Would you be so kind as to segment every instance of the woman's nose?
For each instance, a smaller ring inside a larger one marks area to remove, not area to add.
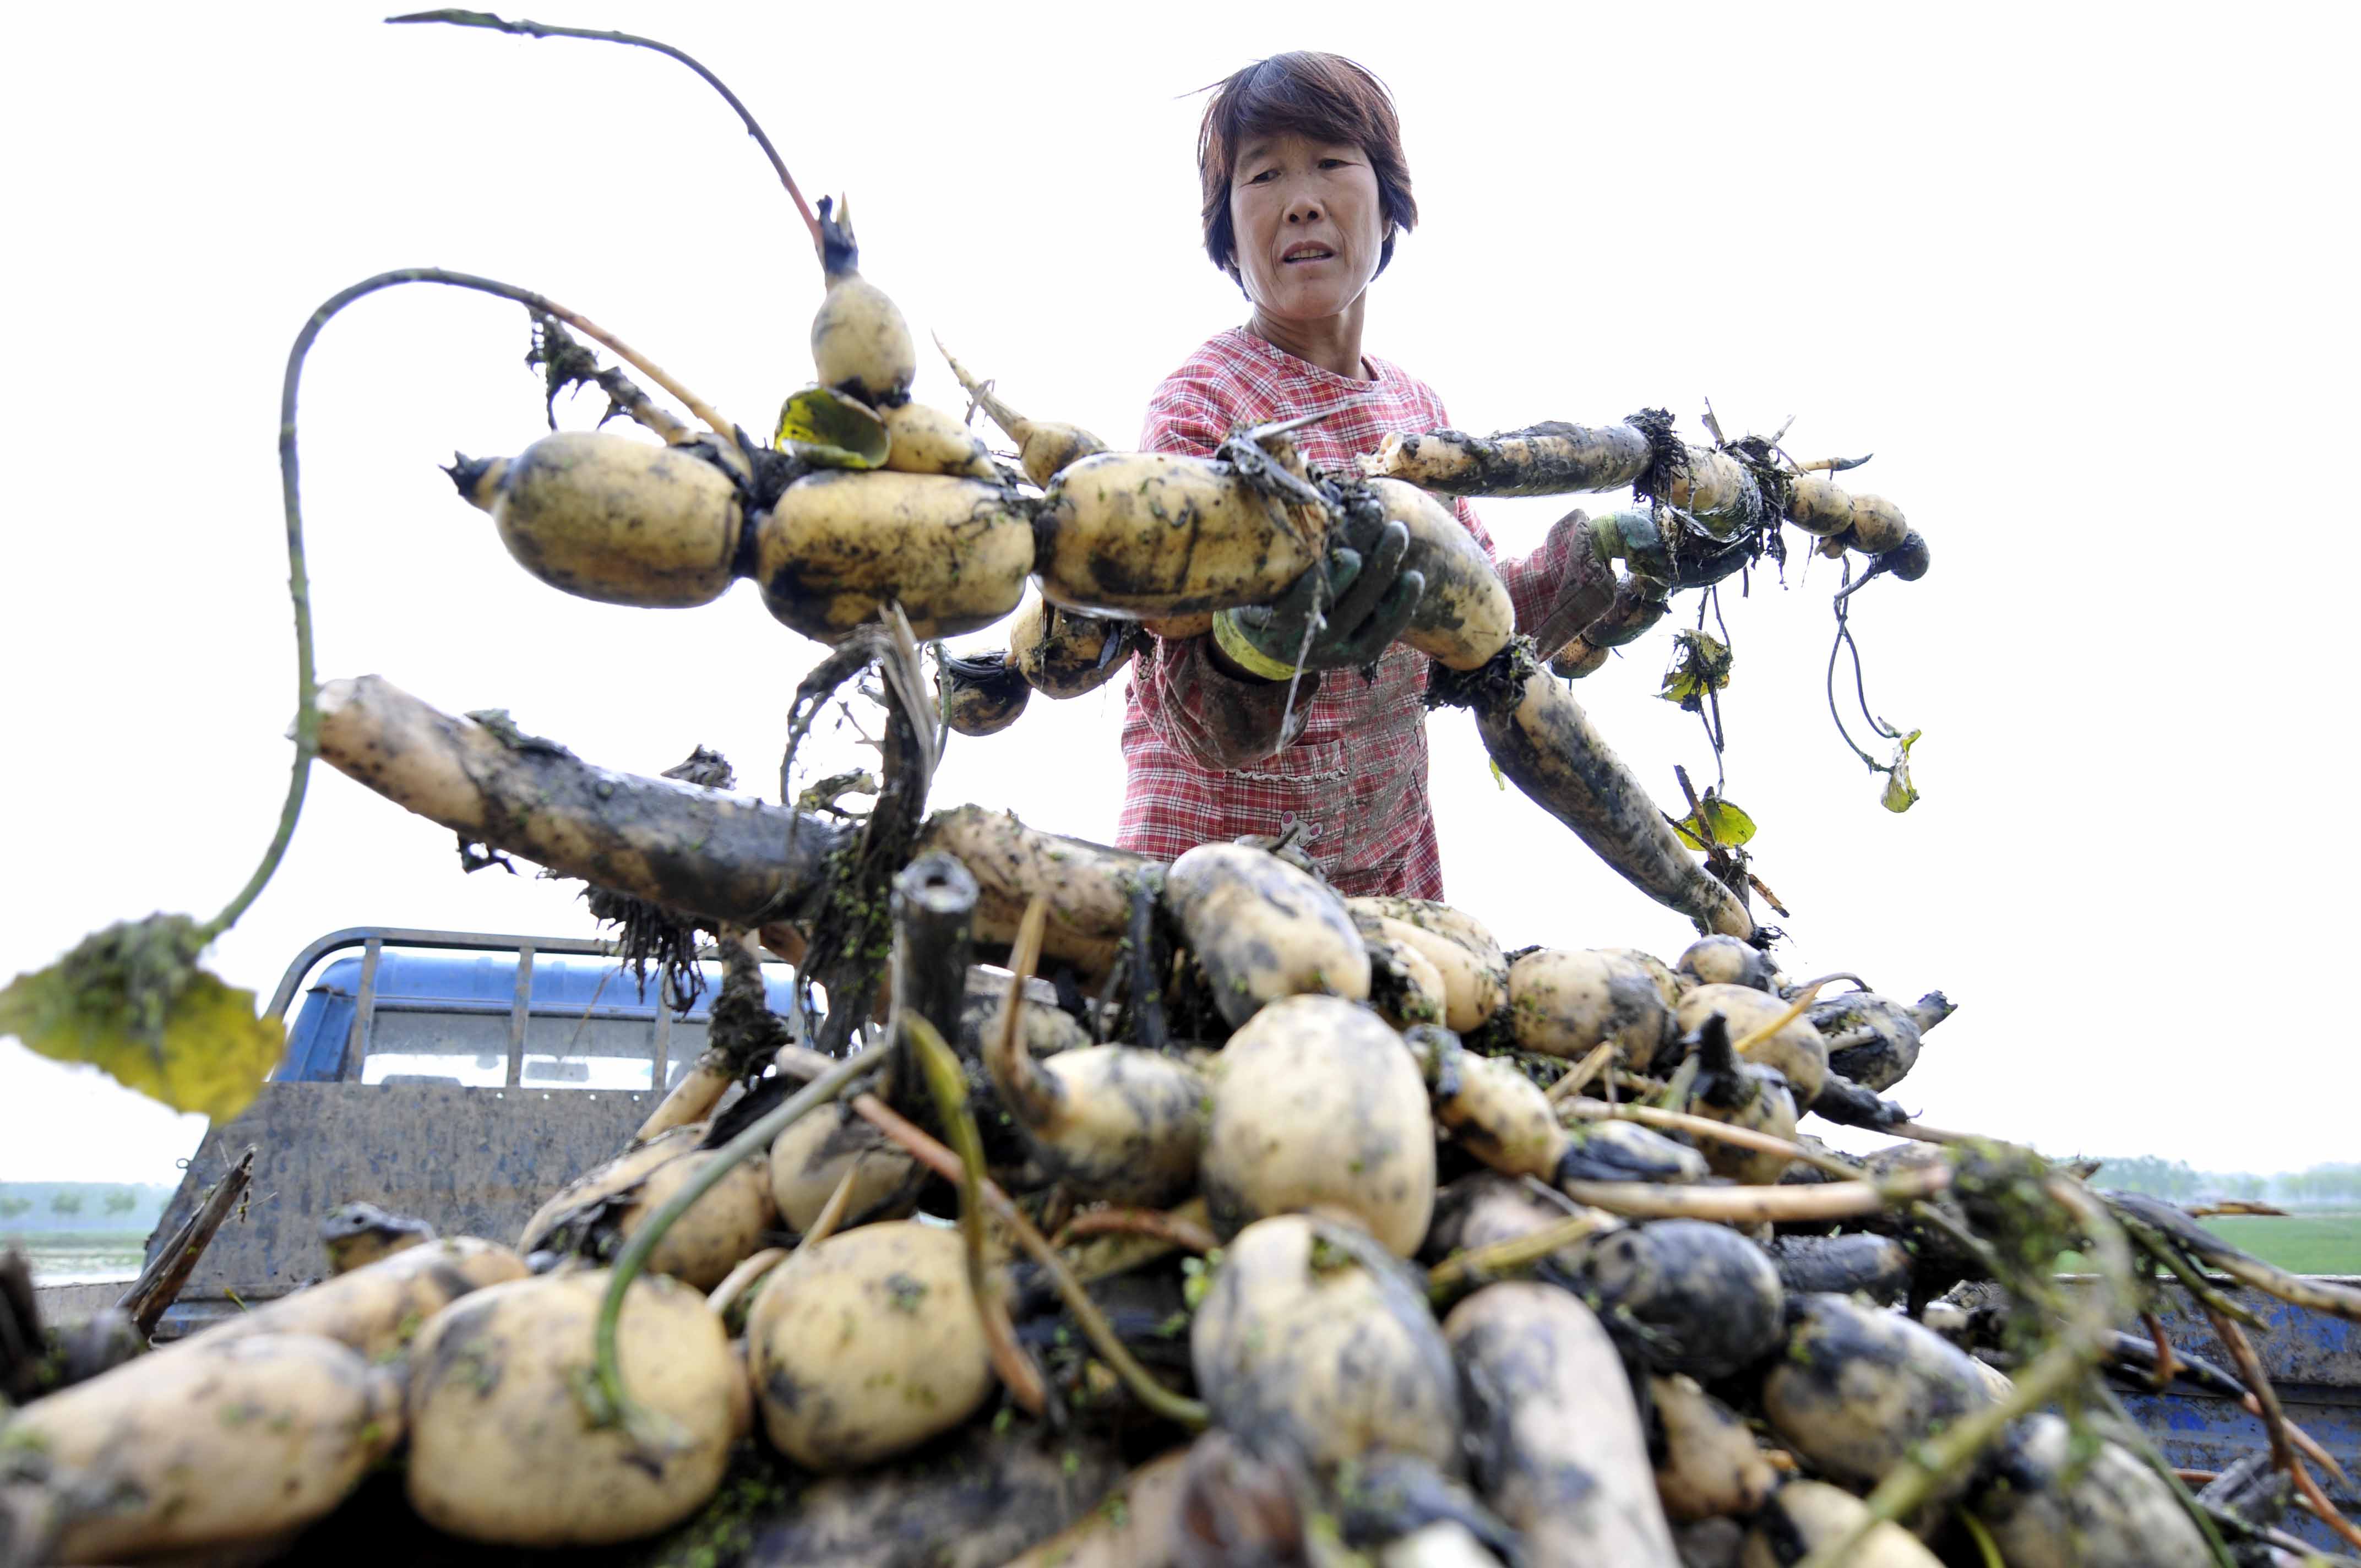
[[[1294,198],[1287,209],[1287,221],[1290,224],[1309,223],[1318,221],[1321,216],[1321,210],[1316,199],[1307,196]]]

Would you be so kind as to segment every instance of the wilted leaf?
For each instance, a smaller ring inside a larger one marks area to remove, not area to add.
[[[1881,797],[1881,804],[1891,812],[1905,813],[1919,797],[1909,773],[1909,751],[1923,730],[1914,729],[1899,740]]]
[[[877,468],[886,460],[891,436],[880,417],[864,404],[824,387],[811,386],[790,395],[783,404],[773,444],[818,466],[865,470]]]
[[[1685,710],[1696,712],[1708,692],[1719,692],[1729,685],[1735,658],[1728,646],[1699,630],[1685,630],[1675,633],[1675,648],[1673,662],[1664,676],[1659,696],[1680,705]]]
[[[1725,848],[1741,847],[1752,839],[1757,828],[1747,812],[1708,792],[1700,801],[1698,810],[1673,824],[1674,832],[1690,848],[1703,851],[1708,847],[1697,827],[1700,812],[1717,844]]]
[[[249,1103],[284,1051],[284,1034],[275,1023],[258,1017],[253,992],[231,987],[193,962],[203,943],[192,920],[180,916],[159,916],[110,927],[88,938],[55,965],[17,978],[0,992],[0,1033],[15,1035],[35,1052],[59,1060],[96,1065],[122,1083],[173,1108],[226,1121]]]

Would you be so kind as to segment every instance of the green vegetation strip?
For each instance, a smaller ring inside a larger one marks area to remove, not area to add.
[[[2222,1216],[2209,1218],[2200,1223],[2229,1244],[2290,1272],[2308,1275],[2361,1275],[2361,1211],[2296,1214],[2286,1217]],[[2078,1253],[2063,1254],[2058,1268],[2060,1273],[2088,1273],[2091,1265]]]

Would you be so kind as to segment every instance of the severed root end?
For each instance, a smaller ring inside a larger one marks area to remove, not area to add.
[[[818,200],[816,242],[825,278],[831,282],[842,277],[857,274],[859,267],[859,249],[850,220],[849,197],[840,200],[824,195]]]
[[[592,885],[582,894],[596,922],[619,927],[616,941],[620,966],[630,971],[643,998],[651,963],[654,966],[673,1005],[688,1006],[704,989],[703,972],[696,956],[700,923],[663,905],[612,888]]]
[[[1431,664],[1424,705],[1429,710],[1445,707],[1467,708],[1482,713],[1508,710],[1522,701],[1527,683],[1541,668],[1532,639],[1520,635],[1485,664],[1472,671],[1454,671],[1438,663]]]
[[[699,932],[709,929],[718,938],[723,934],[719,925],[700,921],[667,906],[618,889],[593,883],[583,894],[595,919],[620,927],[618,958],[630,970],[644,996],[649,963],[654,962],[675,1006],[687,1007],[704,989],[704,975],[696,955]],[[730,790],[736,784],[734,770],[722,754],[699,745],[682,762],[658,775],[708,789]]]
[[[1022,446],[1033,431],[1032,422],[996,396],[990,383],[978,378],[954,356],[936,334],[933,341],[954,376],[975,406],[986,413],[1009,439]]]
[[[453,464],[444,466],[443,470],[453,481],[460,496],[473,505],[488,512],[491,511],[510,466],[510,458],[472,458],[455,451]]]

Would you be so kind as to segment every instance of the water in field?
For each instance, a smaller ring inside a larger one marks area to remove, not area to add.
[[[0,1236],[0,1245],[22,1250],[29,1257],[36,1284],[42,1285],[129,1280],[137,1275],[144,1260],[145,1232],[36,1232],[28,1234]]]

